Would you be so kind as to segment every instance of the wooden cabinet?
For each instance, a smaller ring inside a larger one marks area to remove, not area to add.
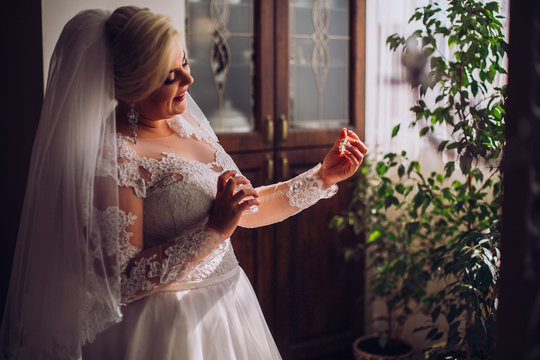
[[[277,0],[271,1],[223,0],[187,1],[187,42],[195,81],[191,93],[218,132],[221,143],[255,186],[286,180],[321,162],[342,127],[354,128],[363,139],[364,107],[364,34],[365,0]],[[342,249],[353,241],[353,234],[337,233],[328,227],[331,217],[348,206],[349,187],[346,182],[341,184],[339,194],[278,224],[257,229],[238,229],[232,239],[239,262],[251,280],[266,318],[284,359],[351,359],[351,344],[362,328],[362,302],[360,298],[364,284],[360,263],[345,263],[342,254]]]

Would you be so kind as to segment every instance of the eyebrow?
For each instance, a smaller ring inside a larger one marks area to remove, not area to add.
[[[185,50],[183,51],[182,66],[184,62],[185,61],[187,60],[187,55]],[[169,74],[177,71],[176,68],[174,68],[170,70],[169,73]]]

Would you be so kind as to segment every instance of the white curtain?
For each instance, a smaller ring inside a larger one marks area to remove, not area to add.
[[[386,43],[387,37],[395,33],[402,35],[409,35],[416,29],[416,25],[407,23],[415,8],[428,4],[429,0],[367,0],[366,9],[366,117],[365,125],[366,141],[371,153],[379,153],[407,151],[411,157],[417,158],[422,148],[426,146],[425,141],[419,141],[414,129],[409,129],[407,124],[414,120],[414,115],[409,109],[415,103],[415,92],[407,82],[400,58],[401,51],[391,52]],[[401,124],[401,130],[398,136],[391,139],[392,128],[397,124]]]
[[[366,118],[365,125],[366,141],[371,154],[383,154],[389,152],[396,152],[407,151],[409,158],[418,160],[426,171],[439,170],[443,163],[453,154],[443,154],[437,153],[437,145],[435,139],[429,136],[419,138],[418,134],[419,128],[409,129],[409,124],[414,120],[415,116],[409,109],[414,105],[418,97],[417,90],[413,90],[406,79],[406,74],[401,62],[401,49],[395,52],[391,51],[386,43],[387,37],[395,33],[406,37],[421,26],[417,23],[408,24],[408,20],[417,8],[435,2],[431,0],[367,0],[366,7]],[[434,136],[439,139],[446,138],[450,135],[443,129],[439,129]],[[501,7],[500,14],[507,14],[507,0],[498,0]],[[397,124],[401,124],[399,135],[391,139],[392,130]],[[443,9],[440,20],[444,21],[444,10],[447,5],[447,1],[438,1],[439,6]],[[443,40],[439,45],[444,54],[449,55],[450,51]],[[430,97],[434,97],[428,91],[426,103],[430,104]],[[504,83],[506,79],[501,78],[499,84]]]
[[[418,23],[408,24],[409,19],[417,8],[435,2],[431,0],[366,0],[366,116],[365,127],[366,141],[370,154],[379,155],[391,152],[407,151],[409,158],[420,161],[423,171],[441,170],[444,163],[452,157],[452,153],[438,153],[436,139],[449,138],[448,130],[441,128],[431,137],[418,137],[419,128],[409,128],[409,124],[415,119],[415,114],[409,110],[417,100],[417,90],[413,90],[406,80],[406,74],[401,62],[401,49],[393,53],[386,44],[387,37],[395,33],[408,36],[421,27]],[[366,302],[365,315],[365,332],[367,335],[384,329],[382,322],[372,322],[375,318],[385,315],[384,306],[379,303]],[[421,315],[416,315],[407,320],[402,336],[419,350],[425,345],[424,333],[415,333],[411,330],[425,324]],[[508,0],[498,0],[501,7],[500,14],[508,14]],[[392,130],[398,123],[402,126],[398,136],[391,138]],[[451,50],[441,41],[441,51],[448,57]],[[436,96],[427,92],[426,104],[430,104]],[[437,2],[444,11],[448,1],[442,0]],[[499,85],[506,82],[506,77],[501,77],[496,81]],[[443,12],[441,12],[441,21],[445,21]],[[503,65],[506,67],[506,58]]]

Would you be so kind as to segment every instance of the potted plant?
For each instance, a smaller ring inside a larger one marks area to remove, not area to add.
[[[421,27],[407,37],[396,34],[386,40],[392,50],[402,49],[403,62],[409,69],[411,85],[418,89],[419,101],[411,109],[417,116],[410,126],[418,127],[420,136],[431,136],[437,143],[438,150],[453,153],[454,159],[445,163],[442,171],[423,174],[419,164],[391,154],[382,157],[371,174],[374,182],[384,182],[375,188],[379,197],[375,202],[366,197],[365,186],[373,186],[366,177],[359,177],[356,186],[362,199],[352,198],[350,211],[335,218],[332,224],[339,228],[350,226],[367,234],[366,247],[375,241],[385,242],[372,248],[383,251],[381,256],[391,255],[387,245],[406,251],[395,259],[385,259],[389,264],[402,258],[411,258],[422,263],[421,269],[416,269],[414,260],[395,274],[393,285],[407,287],[409,283],[418,284],[413,300],[420,302],[427,319],[426,325],[416,330],[426,332],[426,339],[445,342],[441,349],[428,349],[430,359],[445,358],[490,359],[494,348],[494,324],[497,294],[496,289],[499,267],[500,224],[502,189],[502,168],[500,162],[504,146],[505,86],[493,86],[497,76],[506,73],[501,63],[507,49],[496,1],[485,3],[473,0],[448,0],[443,19],[441,7],[436,3],[417,9],[409,21],[421,22]],[[385,219],[374,218],[368,214],[381,210],[381,200],[384,205],[383,218],[390,212],[398,215]],[[451,135],[445,139],[437,139],[433,134],[442,127]],[[401,226],[401,236],[386,236],[388,232]],[[373,274],[375,280],[386,268],[376,267]],[[449,44],[451,55],[441,49],[440,44]],[[427,292],[427,283],[437,285],[436,291]],[[394,128],[391,136],[399,135],[399,125]],[[394,244],[394,237],[401,243],[401,248]],[[406,302],[397,303],[406,307]],[[395,175],[387,176],[393,170]]]
[[[416,307],[426,295],[425,289],[430,275],[424,264],[427,253],[423,247],[414,242],[415,235],[418,231],[417,224],[408,211],[400,211],[407,208],[408,195],[412,190],[413,183],[407,184],[399,180],[406,173],[412,176],[418,166],[417,161],[407,164],[406,153],[398,154],[389,153],[376,163],[372,163],[370,158],[366,158],[363,165],[355,176],[353,196],[348,210],[332,219],[331,225],[339,231],[351,226],[357,235],[365,234],[365,239],[357,243],[355,247],[346,250],[345,256],[349,261],[363,255],[368,259],[366,272],[370,273],[369,286],[371,294],[371,301],[379,301],[384,305],[385,315],[373,320],[384,323],[384,330],[377,334],[373,334],[357,339],[353,346],[357,359],[411,359],[413,347],[400,337],[405,323]]]

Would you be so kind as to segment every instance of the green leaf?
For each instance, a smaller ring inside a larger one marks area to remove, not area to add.
[[[461,156],[459,160],[459,162],[460,168],[463,174],[468,174],[470,171],[473,158],[467,151],[466,153]]]
[[[400,178],[403,177],[403,176],[405,172],[405,168],[403,164],[399,164],[401,165],[398,168],[398,175]]]
[[[400,124],[399,124],[395,126],[392,131],[392,138],[394,138],[398,133],[400,129]]]
[[[388,166],[384,163],[385,162],[379,161],[376,166],[376,171],[379,176],[385,175],[388,170]]]
[[[438,148],[438,152],[440,152],[444,151],[445,148],[449,141],[448,140],[444,140],[440,142]]]
[[[418,221],[414,221],[416,222],[411,222],[406,225],[406,229],[409,236],[411,236],[418,231],[420,224]]]
[[[375,230],[370,234],[368,238],[368,242],[372,242],[376,240],[381,237],[381,232],[379,230]]]
[[[445,178],[450,178],[452,175],[455,169],[455,162],[453,161],[449,161],[451,162],[446,163],[444,167],[445,173]]]

